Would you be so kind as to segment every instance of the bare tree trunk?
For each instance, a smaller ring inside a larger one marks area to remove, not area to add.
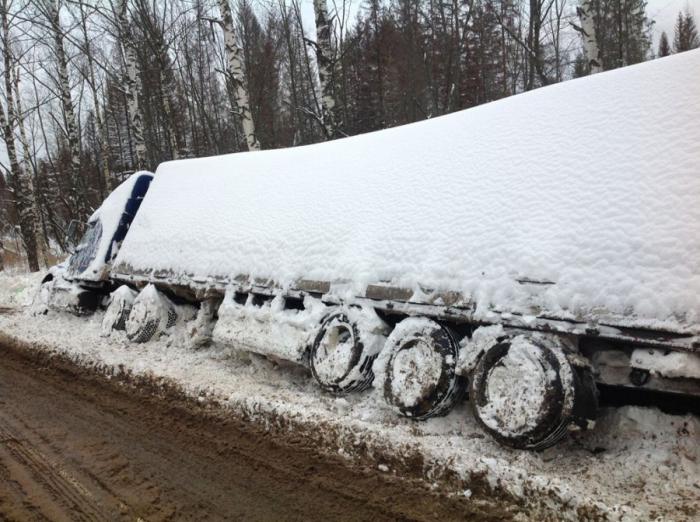
[[[39,205],[39,201],[36,184],[36,172],[31,160],[31,153],[24,121],[24,115],[21,102],[19,84],[19,69],[15,68],[13,77],[15,118],[19,129],[19,136],[23,155],[22,168],[27,181],[26,188],[34,214],[34,235],[36,239],[37,250],[47,267],[49,263],[48,249],[48,243],[44,230],[42,213]]]
[[[79,4],[80,14],[80,23],[83,36],[85,53],[87,60],[87,71],[86,78],[89,85],[93,100],[96,123],[100,137],[98,164],[100,165],[104,189],[103,198],[112,190],[112,182],[109,165],[109,154],[107,126],[100,107],[100,98],[97,87],[94,69],[94,59],[87,28],[87,20],[84,8],[84,1],[80,0]]]
[[[16,153],[12,124],[0,104],[0,124],[3,130],[3,137],[6,145],[10,166],[9,184],[14,194],[14,205],[18,218],[21,238],[27,257],[30,272],[40,271],[35,233],[35,225],[36,219],[32,203],[31,180],[27,179],[26,173],[22,169]]]
[[[0,125],[3,130],[3,135],[10,165],[10,184],[14,194],[14,204],[18,218],[22,240],[27,256],[28,265],[31,272],[40,271],[37,253],[36,226],[37,217],[34,213],[36,207],[34,199],[33,181],[30,174],[23,169],[18,160],[15,144],[14,130],[17,119],[14,97],[14,90],[11,77],[13,67],[7,7],[7,2],[3,0],[0,10],[0,15],[2,27],[3,59],[5,69],[4,74],[5,96],[7,103],[7,115],[0,104]]]
[[[132,138],[136,155],[136,170],[146,168],[146,146],[144,137],[142,117],[139,106],[139,94],[141,79],[138,67],[136,50],[134,46],[128,18],[127,0],[118,0],[117,11],[120,41],[126,68],[126,75],[124,89],[127,102],[127,108]]]
[[[595,26],[593,16],[594,11],[592,6],[590,0],[584,0],[581,6],[577,7],[577,13],[579,17],[581,24],[579,31],[582,34],[584,42],[584,54],[590,69],[590,73],[594,74],[602,71],[602,61],[596,35]]]
[[[3,235],[4,233],[3,226],[0,226],[0,272],[4,271],[4,261],[5,253]],[[8,222],[6,210],[5,205],[0,203],[0,223],[6,223]]]
[[[167,127],[166,131],[169,147],[171,149],[172,159],[176,160],[181,158],[182,156],[176,135],[175,126],[175,117],[169,94],[164,91],[171,86],[166,82],[162,82],[162,86],[166,88],[161,90],[162,106]]]
[[[60,21],[59,5],[57,0],[48,3],[48,16],[54,42],[54,51],[56,55],[58,74],[58,84],[60,92],[60,99],[65,121],[65,130],[71,154],[71,183],[75,208],[79,221],[83,222],[88,218],[88,212],[86,202],[87,192],[80,174],[80,141],[69,80],[67,59],[64,46],[64,36]]]
[[[255,126],[250,108],[248,91],[243,70],[243,56],[242,49],[236,44],[233,16],[228,0],[219,0],[219,6],[223,31],[226,56],[226,75],[234,97],[232,105],[239,113],[248,150],[260,150],[260,144],[256,135]]]
[[[317,36],[315,45],[321,94],[322,119],[327,138],[332,139],[338,137],[342,134],[342,125],[337,113],[338,106],[335,94],[334,81],[335,63],[331,41],[331,27],[327,7],[326,0],[314,0],[315,23]]]

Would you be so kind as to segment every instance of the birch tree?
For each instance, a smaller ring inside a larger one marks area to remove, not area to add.
[[[13,94],[15,119],[19,132],[19,138],[22,149],[22,160],[21,165],[23,174],[26,179],[25,185],[27,193],[26,204],[31,205],[34,218],[33,224],[38,253],[47,265],[49,261],[48,253],[49,249],[43,224],[43,217],[39,203],[39,199],[38,190],[35,182],[36,176],[35,166],[32,161],[32,154],[25,124],[25,112],[22,106],[20,86],[20,76],[19,67],[12,68],[12,86],[14,90],[14,96]]]
[[[224,35],[224,43],[226,55],[226,75],[233,98],[231,105],[233,110],[238,112],[245,137],[247,146],[250,151],[260,150],[260,144],[256,135],[255,126],[250,108],[249,97],[243,67],[243,52],[236,42],[234,23],[231,8],[228,0],[218,0],[221,19],[221,25]]]
[[[43,0],[40,7],[47,19],[53,41],[53,50],[56,59],[57,75],[56,79],[64,121],[64,132],[69,145],[70,155],[70,174],[72,194],[72,202],[75,206],[76,215],[81,224],[88,218],[88,209],[86,203],[87,192],[85,184],[80,172],[81,161],[80,157],[81,151],[81,144],[71,89],[68,67],[68,62],[64,42],[64,33],[60,18],[60,7],[59,0]]]
[[[100,166],[103,185],[104,189],[103,194],[103,198],[112,188],[112,182],[109,165],[109,155],[107,129],[106,123],[103,117],[101,103],[101,95],[98,88],[95,70],[95,60],[93,53],[92,45],[88,33],[88,17],[86,11],[85,0],[78,0],[79,16],[79,24],[83,42],[83,52],[87,62],[84,68],[83,75],[89,87],[92,98],[96,123],[100,136],[97,162]]]
[[[33,180],[30,173],[23,169],[18,157],[15,141],[15,130],[17,118],[12,77],[13,61],[8,14],[8,0],[2,0],[0,7],[0,23],[2,30],[1,36],[3,47],[2,52],[3,56],[5,97],[7,110],[5,111],[0,103],[0,122],[9,162],[9,182],[13,195],[13,200],[16,214],[18,218],[20,233],[26,254],[30,272],[35,272],[40,270],[37,251],[36,229],[37,217],[34,212],[35,208]]]
[[[595,25],[593,15],[594,12],[591,0],[584,0],[582,4],[577,7],[577,13],[581,26],[573,26],[583,36],[583,49],[586,62],[591,75],[602,71],[602,59],[596,35]]]
[[[337,109],[338,105],[336,97],[334,81],[335,77],[335,62],[331,38],[331,22],[329,18],[326,0],[313,0],[315,17],[316,37],[315,47],[321,95],[322,120],[327,139],[338,138],[342,132],[342,126]]]
[[[144,136],[143,120],[139,105],[139,93],[141,82],[136,51],[129,22],[128,9],[128,0],[118,0],[116,13],[119,38],[126,71],[123,87],[127,103],[127,110],[132,139],[136,157],[136,170],[145,169],[147,162],[146,156],[147,152]]]

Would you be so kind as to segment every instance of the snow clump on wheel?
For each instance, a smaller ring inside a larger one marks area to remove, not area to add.
[[[110,294],[110,299],[102,323],[102,336],[109,336],[113,330],[124,330],[135,300],[137,296],[137,292],[133,290],[126,285],[122,285]]]
[[[385,400],[402,415],[418,420],[447,414],[464,395],[466,381],[456,373],[459,351],[459,347],[452,332],[446,327],[433,320],[419,317],[409,317],[399,323],[388,338],[381,360],[377,366],[381,366],[384,374],[383,392]]]
[[[323,389],[335,393],[345,393],[361,391],[369,387],[374,380],[373,363],[385,343],[388,327],[377,315],[374,309],[353,307],[332,313],[321,324],[311,347],[310,364],[312,374]]]
[[[135,299],[126,324],[126,331],[128,339],[139,344],[146,342],[175,324],[177,320],[177,314],[174,303],[150,284],[141,291]]]

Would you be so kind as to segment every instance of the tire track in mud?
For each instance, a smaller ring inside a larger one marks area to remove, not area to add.
[[[27,439],[21,439],[6,427],[12,423],[6,416],[0,415],[0,463],[7,478],[7,486],[13,485],[16,491],[22,491],[24,495],[29,497],[29,504],[37,503],[37,507],[53,516],[66,515],[73,513],[79,514],[81,519],[96,520],[106,518],[90,490],[67,469],[64,464],[49,458],[42,452],[28,443]],[[39,494],[26,494],[35,487],[39,490]]]
[[[223,417],[168,396],[154,397],[94,376],[80,374],[78,369],[66,370],[23,355],[9,346],[0,346],[0,519],[19,520],[242,520],[504,520],[513,513],[432,491],[417,482],[403,479],[366,467],[352,466],[344,459],[321,454],[308,440],[292,433],[282,439],[253,424]]]

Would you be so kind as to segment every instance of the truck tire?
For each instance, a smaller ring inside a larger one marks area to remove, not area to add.
[[[430,319],[415,317],[410,317],[399,323],[387,340],[384,357],[388,357],[383,390],[386,402],[404,416],[417,420],[423,420],[436,416],[446,415],[464,395],[466,388],[466,381],[456,373],[459,346],[449,329]]]
[[[122,285],[113,292],[110,296],[110,300],[105,313],[102,323],[102,334],[107,337],[113,330],[125,330],[127,321],[138,293],[126,285]]]
[[[348,312],[344,311],[331,314],[324,319],[312,344],[310,355],[310,367],[314,377],[323,390],[337,394],[345,394],[364,390],[371,386],[374,379],[372,365],[377,355],[367,348],[356,320],[351,319]]]
[[[136,343],[144,343],[161,334],[168,328],[174,325],[177,320],[177,314],[173,303],[153,285],[149,284],[141,291],[135,299],[125,327],[128,339]]]
[[[555,340],[535,335],[519,335],[494,344],[484,353],[471,376],[470,399],[475,418],[482,427],[501,444],[518,449],[542,450],[555,444],[565,436],[574,423],[584,430],[593,426],[597,408],[597,393],[590,368],[583,365],[573,365],[564,348]]]

